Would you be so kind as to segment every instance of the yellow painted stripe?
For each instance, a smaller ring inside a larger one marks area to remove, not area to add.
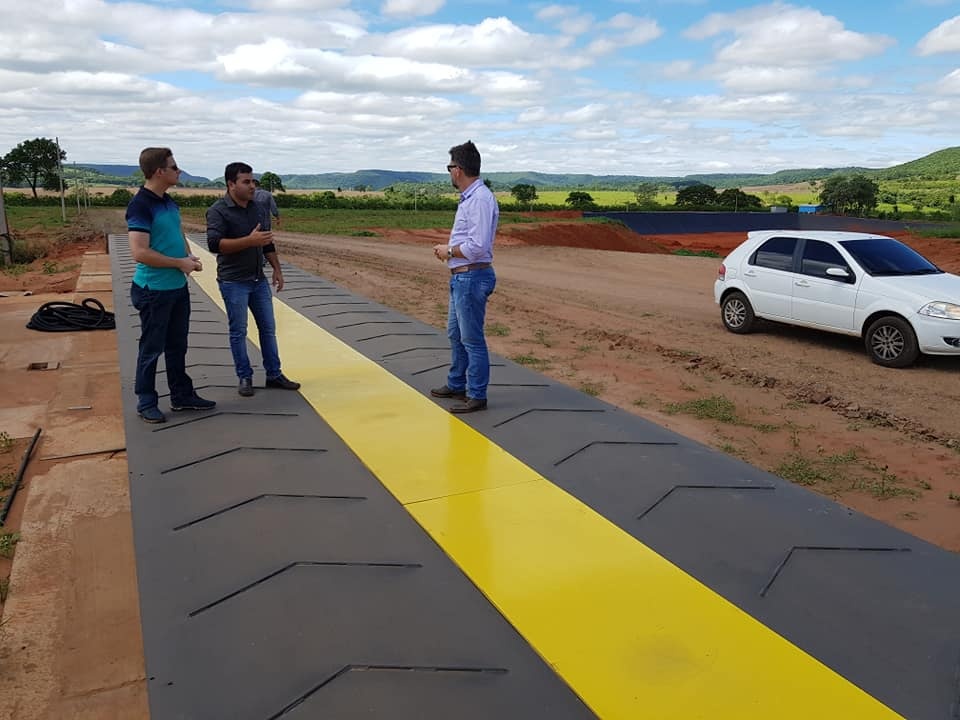
[[[813,718],[898,718],[897,714],[675,566],[422,395],[278,300],[274,301],[285,373],[302,383],[301,393],[517,630],[602,719],[809,720]],[[193,276],[222,308],[213,271]],[[206,267],[213,269],[213,259],[198,248]]]

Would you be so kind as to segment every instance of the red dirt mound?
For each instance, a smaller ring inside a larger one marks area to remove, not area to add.
[[[548,225],[503,225],[498,232],[497,243],[503,245],[561,246],[567,247],[642,253],[666,253],[670,252],[652,239],[635,233],[624,227],[615,224],[589,223],[552,223]]]

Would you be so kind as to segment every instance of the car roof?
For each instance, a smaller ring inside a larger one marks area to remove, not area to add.
[[[748,239],[752,241],[757,240],[765,240],[772,237],[790,237],[839,242],[846,240],[875,239],[892,239],[887,236],[869,233],[838,231],[803,231],[782,229],[784,230],[763,230],[751,231],[747,233]]]

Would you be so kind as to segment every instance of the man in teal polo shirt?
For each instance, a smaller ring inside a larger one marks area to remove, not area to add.
[[[166,191],[178,183],[180,171],[169,148],[146,148],[140,153],[139,164],[146,181],[127,207],[126,216],[131,254],[137,265],[131,288],[131,302],[140,315],[141,326],[135,382],[138,415],[147,423],[162,423],[167,419],[159,409],[156,387],[156,369],[160,355],[164,356],[172,410],[206,410],[215,407],[215,402],[198,397],[185,369],[190,317],[190,300],[186,277],[192,272],[203,270],[200,260],[191,254],[182,231],[179,208]]]

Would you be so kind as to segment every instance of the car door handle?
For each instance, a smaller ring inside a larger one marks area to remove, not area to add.
[[[795,285],[799,287],[810,287],[810,285],[807,281],[803,280],[797,280],[799,281],[795,281]]]
[[[748,277],[756,277],[756,272],[751,270],[744,271],[744,275]]]

